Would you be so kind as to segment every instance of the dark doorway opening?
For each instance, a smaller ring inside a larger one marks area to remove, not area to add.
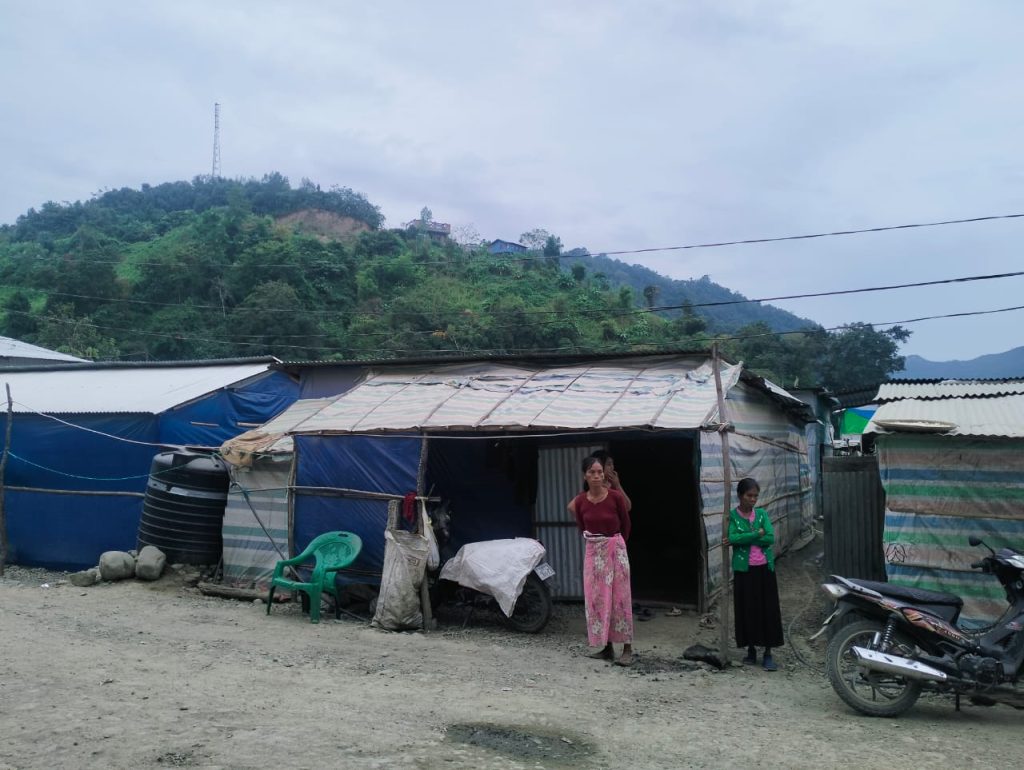
[[[697,470],[697,456],[694,437],[677,435],[672,437],[609,441],[608,448],[622,479],[623,487],[632,501],[632,533],[628,544],[634,602],[661,602],[677,606],[698,607],[703,566]]]

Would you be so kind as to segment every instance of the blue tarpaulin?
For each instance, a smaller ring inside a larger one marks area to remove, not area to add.
[[[422,441],[419,437],[338,435],[320,436],[300,435],[295,437],[296,461],[296,489],[293,532],[295,553],[301,552],[312,539],[326,531],[341,530],[356,533],[363,541],[363,548],[359,557],[347,572],[354,582],[379,583],[384,557],[384,532],[387,520],[387,500],[347,497],[319,492],[314,488],[330,488],[382,493],[399,496],[416,491]]]
[[[249,424],[261,425],[293,402],[299,386],[282,372],[271,372],[216,391],[163,413],[61,413],[59,420],[39,414],[16,412],[13,416],[10,452],[4,480],[10,563],[59,569],[80,569],[96,565],[102,551],[135,549],[144,493],[153,458],[168,445],[216,446],[246,430]],[[125,372],[126,387],[130,387],[130,372]]]

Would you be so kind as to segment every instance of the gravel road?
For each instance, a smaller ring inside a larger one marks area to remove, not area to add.
[[[129,581],[76,589],[62,574],[12,567],[0,581],[0,768],[224,768],[633,768],[1018,766],[1024,745],[1023,714],[1005,707],[953,709],[950,699],[926,698],[897,721],[857,717],[838,700],[821,674],[823,647],[805,641],[824,611],[810,547],[778,561],[789,644],[776,656],[783,668],[775,674],[736,665],[722,672],[681,659],[682,650],[697,641],[715,647],[717,629],[703,627],[696,616],[668,617],[659,609],[651,620],[637,623],[637,665],[628,670],[587,659],[580,606],[559,604],[553,623],[540,636],[519,635],[482,616],[465,626],[454,616],[435,633],[388,634],[351,617],[310,625],[295,605],[282,605],[267,617],[263,605],[202,596],[190,583],[187,572],[173,572],[153,583]]]

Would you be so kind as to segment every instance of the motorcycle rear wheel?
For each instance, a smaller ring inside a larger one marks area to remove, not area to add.
[[[505,620],[511,628],[524,633],[538,633],[545,627],[550,619],[552,611],[552,599],[547,585],[535,572],[531,572],[528,576],[521,593],[516,602],[513,614]]]
[[[873,620],[862,620],[840,628],[830,642],[826,654],[826,671],[832,687],[843,701],[855,710],[868,716],[885,717],[895,717],[912,707],[921,693],[921,686],[919,682],[892,674],[867,671],[857,664],[852,648],[856,646],[875,649],[873,642],[875,635],[884,633],[884,624]],[[892,645],[888,651],[898,655],[911,656],[915,646],[904,635],[897,631],[894,635]]]

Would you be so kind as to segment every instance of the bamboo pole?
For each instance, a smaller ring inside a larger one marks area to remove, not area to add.
[[[12,428],[13,404],[9,384],[5,383],[7,402],[7,410],[5,436],[3,452],[0,461],[0,576],[4,575],[6,560],[8,552],[8,541],[6,523],[4,475],[8,459]]]
[[[725,402],[721,379],[720,365],[721,361],[717,342],[712,349],[713,367],[718,405],[718,430],[720,438],[723,467],[723,483],[722,546],[721,550],[722,556],[721,590],[719,594],[720,656],[725,664],[729,662],[732,591],[730,582],[731,572],[730,549],[724,544],[727,537],[731,504],[731,467],[729,449],[729,431],[732,426],[728,423],[725,408]]]

